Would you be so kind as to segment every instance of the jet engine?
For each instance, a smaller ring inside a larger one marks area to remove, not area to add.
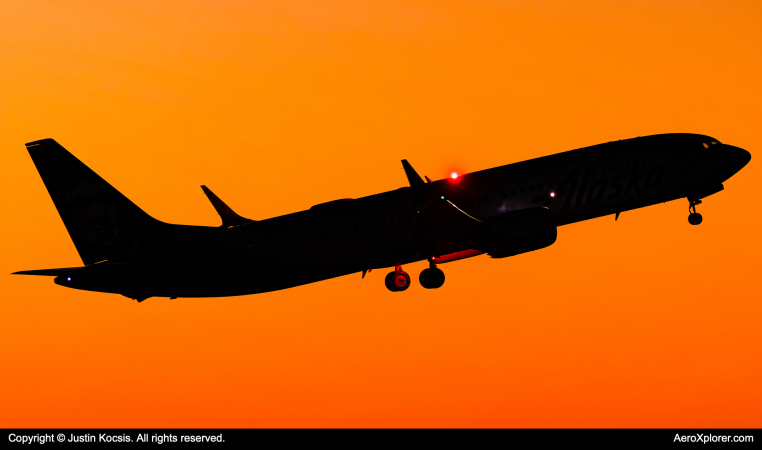
[[[484,229],[480,244],[480,250],[487,253],[493,258],[502,258],[536,250],[549,246],[555,242],[557,237],[557,229],[554,215],[546,207],[535,207],[505,213],[488,219],[484,225]]]

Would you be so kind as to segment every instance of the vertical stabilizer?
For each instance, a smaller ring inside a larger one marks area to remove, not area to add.
[[[87,265],[100,261],[126,258],[135,250],[149,227],[159,223],[147,214],[51,138],[25,144],[27,149],[82,260]]]

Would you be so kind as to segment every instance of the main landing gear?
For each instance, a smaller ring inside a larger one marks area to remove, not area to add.
[[[401,266],[397,265],[399,266],[395,266],[395,271],[391,272],[386,276],[385,280],[385,284],[388,289],[393,292],[404,291],[410,286],[411,282],[411,278],[406,272],[402,271]]]
[[[445,280],[445,275],[442,270],[437,268],[433,261],[430,261],[430,267],[422,271],[419,277],[419,281],[422,287],[429,289],[436,289],[442,286]]]
[[[702,215],[696,212],[696,206],[702,203],[700,199],[693,200],[689,198],[689,210],[690,214],[689,215],[688,220],[691,225],[697,225],[701,224],[703,220]]]
[[[419,281],[422,287],[429,289],[436,289],[442,286],[445,280],[445,276],[442,270],[438,269],[434,263],[430,260],[430,267],[422,271],[419,277]],[[411,279],[409,275],[401,269],[401,266],[395,266],[395,270],[389,273],[385,278],[385,284],[388,289],[393,292],[405,291],[411,284]]]

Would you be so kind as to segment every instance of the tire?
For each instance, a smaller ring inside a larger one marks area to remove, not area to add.
[[[389,291],[395,292],[399,291],[398,290],[394,281],[395,276],[396,272],[394,271],[389,273],[388,273],[385,278],[385,285]]]
[[[411,281],[410,276],[406,272],[402,271],[393,272],[394,276],[393,280],[395,287],[397,291],[403,291],[410,287]]]
[[[433,284],[431,278],[431,269],[426,269],[422,270],[419,276],[419,281],[420,285],[426,289],[431,289],[433,288]]]
[[[703,219],[700,213],[691,213],[689,216],[688,220],[691,225],[697,225],[701,224]]]
[[[436,289],[442,286],[445,280],[445,276],[443,271],[437,268],[427,268],[422,271],[419,277],[419,281],[422,287],[429,289]]]

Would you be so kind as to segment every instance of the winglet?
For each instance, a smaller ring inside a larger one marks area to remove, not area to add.
[[[254,222],[253,220],[242,217],[237,214],[204,185],[200,186],[221,218],[223,223],[222,223],[221,227],[227,228],[242,225],[248,223]]]
[[[401,161],[407,177],[411,187],[419,186],[424,184],[422,179],[412,167],[407,160],[403,159]]]

